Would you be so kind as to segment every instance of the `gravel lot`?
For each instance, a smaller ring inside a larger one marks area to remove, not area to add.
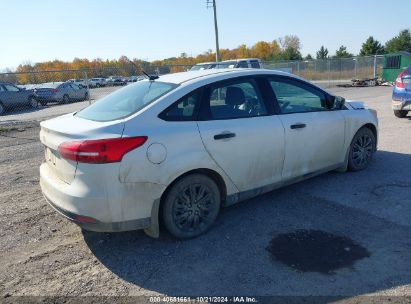
[[[358,297],[368,295],[387,296],[394,300],[406,299],[398,296],[411,296],[411,178],[411,138],[410,134],[411,118],[396,119],[390,108],[390,87],[372,88],[339,88],[331,90],[349,99],[365,101],[378,111],[380,122],[379,149],[369,169],[356,173],[329,173],[261,196],[222,210],[217,222],[210,232],[196,239],[182,242],[175,240],[165,233],[158,239],[151,239],[142,232],[107,234],[86,232],[59,216],[45,202],[39,188],[38,168],[43,158],[43,150],[38,140],[38,124],[30,121],[82,108],[84,102],[56,107],[51,106],[36,112],[3,116],[0,125],[0,270],[0,295],[12,300],[14,295],[57,296],[102,295],[197,295],[210,296],[215,295],[342,296],[341,301],[355,301]],[[267,248],[274,237],[283,233],[290,233],[297,230],[317,230],[348,238],[366,249],[370,256],[360,259],[348,268],[341,268],[329,273],[309,272],[300,271],[272,258]],[[18,119],[26,122],[4,124]]]

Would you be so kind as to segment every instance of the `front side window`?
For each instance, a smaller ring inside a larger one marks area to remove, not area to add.
[[[176,84],[154,81],[150,81],[141,81],[114,92],[110,94],[75,114],[78,116],[89,120],[102,121],[110,121],[124,118],[142,109],[163,95],[177,87]]]
[[[272,88],[276,96],[277,101],[281,110],[281,113],[285,114],[294,113],[325,111],[326,109],[326,97],[324,93],[300,82],[287,79],[276,79],[269,81]]]
[[[214,86],[210,88],[210,95],[209,100],[206,105],[206,109],[208,112],[208,116],[212,119],[227,119],[246,118],[267,115],[267,111],[264,103],[254,82],[250,80],[247,80],[219,86]]]
[[[200,97],[200,92],[196,91],[185,96],[179,100],[170,107],[164,112],[159,117],[167,121],[188,121],[195,120],[195,114],[197,109],[199,105]]]

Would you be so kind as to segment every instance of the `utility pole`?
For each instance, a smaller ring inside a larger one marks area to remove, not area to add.
[[[216,6],[216,0],[207,0],[207,8],[211,7],[211,6],[213,7],[214,19],[215,34],[216,46],[216,62],[219,62],[220,60],[219,44],[218,31],[217,17]]]

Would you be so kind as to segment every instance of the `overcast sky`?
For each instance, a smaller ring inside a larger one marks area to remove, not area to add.
[[[52,0],[0,0],[1,7],[0,30],[0,70],[8,67],[13,68],[24,62],[36,62],[56,59],[71,60],[75,57],[113,59],[124,55],[150,61],[179,55],[184,52],[193,56],[215,47],[212,9],[206,9],[206,0]],[[314,54],[324,44],[332,55],[341,44],[347,46],[349,52],[358,53],[362,43],[370,35],[384,43],[402,29],[411,27],[411,1],[355,0],[328,1],[324,0],[295,0],[291,1],[269,0],[217,0],[218,17],[221,48],[234,48],[243,43],[249,46],[260,40],[270,41],[291,33],[300,37],[302,44],[302,54]]]

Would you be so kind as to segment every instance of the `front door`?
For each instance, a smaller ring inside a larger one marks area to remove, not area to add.
[[[344,144],[344,139],[345,119],[340,110],[335,110],[327,109],[327,97],[325,93],[315,87],[303,82],[286,77],[277,76],[269,79],[270,84],[275,94],[281,113],[280,118],[284,126],[285,132],[285,159],[282,173],[284,181],[303,176],[333,167],[343,163],[346,154],[343,150]]]

